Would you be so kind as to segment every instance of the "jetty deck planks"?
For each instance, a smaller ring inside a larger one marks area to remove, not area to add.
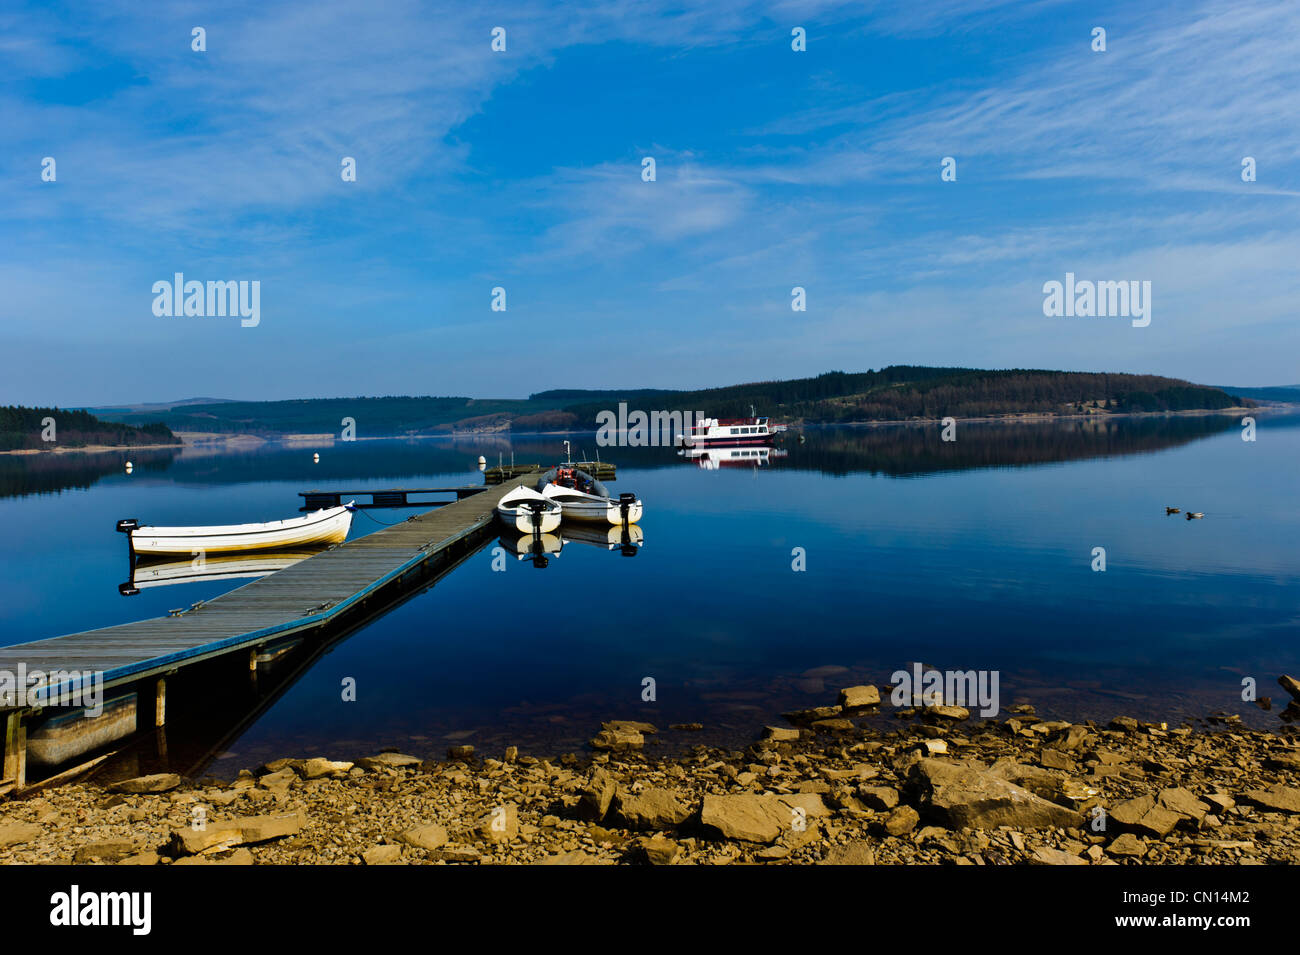
[[[507,491],[531,479],[518,477],[457,502],[446,504],[309,558],[269,576],[251,582],[176,616],[161,617],[0,648],[0,669],[15,673],[21,663],[28,670],[102,672],[105,688],[126,683],[212,657],[248,649],[288,635],[326,625],[344,611],[457,542],[487,528],[494,519],[496,504]]]

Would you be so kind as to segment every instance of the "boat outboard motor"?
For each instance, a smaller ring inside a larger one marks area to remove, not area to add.
[[[116,531],[124,533],[129,533],[134,530],[139,528],[139,523],[137,519],[123,519],[116,522]]]
[[[140,593],[139,589],[135,587],[133,582],[125,582],[120,584],[118,589],[121,596],[132,596]]]
[[[636,503],[636,494],[625,492],[619,495],[619,505],[621,518],[624,524],[628,523],[629,513],[630,507]]]

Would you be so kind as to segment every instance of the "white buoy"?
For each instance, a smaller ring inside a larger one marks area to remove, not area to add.
[[[313,454],[313,463],[319,463],[320,457],[319,453],[317,452]]]
[[[480,455],[478,459],[478,469],[481,471],[485,471],[486,467],[486,459],[484,456]]]
[[[125,469],[126,473],[130,474],[133,470],[133,464],[130,460],[125,463]]]

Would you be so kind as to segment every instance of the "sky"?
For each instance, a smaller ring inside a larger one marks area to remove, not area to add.
[[[390,2],[8,3],[0,7],[0,403],[77,406],[213,397],[248,399],[407,394],[515,397],[550,388],[700,387],[910,364],[1143,372],[1238,386],[1300,383],[1300,205],[1300,4],[1281,2],[1066,3],[1041,0],[896,3],[749,0],[471,3]],[[1046,317],[1043,286],[1070,273],[1094,281],[1151,281],[1151,324],[1137,328],[1125,317]],[[153,286],[180,271],[188,280],[259,282],[260,319],[155,315]],[[805,289],[806,311],[792,310],[794,287]],[[1255,181],[1242,181],[1244,157],[1255,159]],[[943,158],[955,159],[956,180],[941,177]],[[341,176],[344,157],[355,159],[356,181]],[[505,50],[492,50],[494,28],[504,28]]]

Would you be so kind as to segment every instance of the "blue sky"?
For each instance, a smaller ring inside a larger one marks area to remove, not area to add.
[[[517,396],[552,387],[697,387],[905,363],[1153,372],[1210,383],[1255,385],[1299,382],[1300,6],[1290,2],[1093,4],[948,0],[918,4],[790,2],[456,4],[322,2],[307,4],[7,4],[0,13],[0,403],[79,405],[211,396],[260,399],[385,393]],[[1085,279],[1152,281],[1152,322],[1044,317],[1042,285],[1070,271]],[[181,271],[190,279],[260,281],[262,321],[154,316],[152,285]],[[341,157],[356,157],[358,181],[341,181]],[[942,157],[957,159],[957,182],[940,181]],[[1242,157],[1256,158],[1258,181],[1241,182]],[[790,310],[792,287],[807,289],[807,312]],[[656,158],[658,181],[641,181],[642,157]],[[490,310],[492,287],[506,288],[507,311]],[[791,28],[807,29],[807,51],[791,50]],[[56,158],[57,181],[40,181],[44,156]],[[489,49],[494,26],[506,28],[506,52]],[[1107,29],[1107,52],[1091,50],[1093,27]],[[206,29],[207,51],[190,50],[194,26]]]

